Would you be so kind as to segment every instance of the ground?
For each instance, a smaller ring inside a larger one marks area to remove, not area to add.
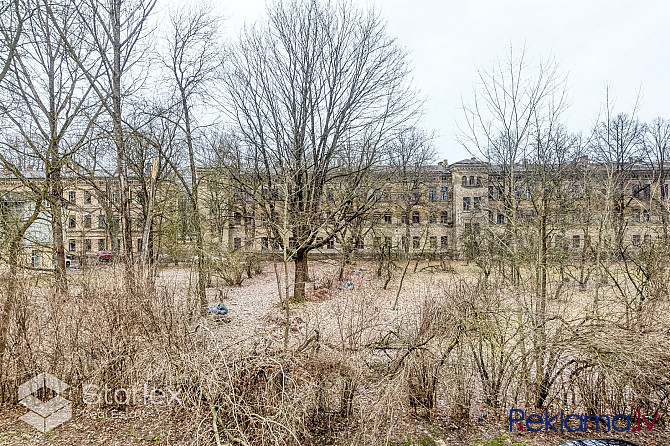
[[[311,262],[310,274],[312,281],[308,286],[308,301],[292,304],[289,329],[291,349],[304,349],[317,332],[324,348],[344,349],[365,343],[390,330],[401,320],[411,325],[422,308],[416,297],[438,292],[442,283],[460,277],[473,277],[476,273],[476,267],[463,263],[454,263],[448,271],[436,270],[429,263],[411,264],[401,292],[397,294],[399,280],[392,281],[388,290],[381,289],[383,282],[375,276],[376,264],[363,262],[345,266],[342,280],[338,279],[339,265],[336,261]],[[75,406],[73,419],[44,435],[17,419],[27,410],[19,405],[4,406],[0,415],[0,445],[107,445],[152,444],[176,445],[197,444],[198,432],[207,430],[206,426],[192,425],[192,420],[164,408],[152,406],[121,410]],[[285,318],[280,302],[276,272],[281,276],[283,264],[265,263],[261,273],[245,280],[240,287],[227,287],[221,279],[214,277],[207,294],[210,305],[224,303],[230,311],[226,316],[209,315],[200,325],[220,341],[222,349],[268,336],[279,344],[283,342]],[[478,401],[473,402],[469,420],[459,426],[440,413],[448,412],[448,402],[438,397],[435,416],[428,420],[408,413],[398,416],[397,422],[406,432],[406,445],[536,445],[555,445],[569,438],[536,433],[515,433],[509,437],[507,419],[487,412]],[[192,271],[184,267],[166,267],[159,272],[157,286],[185,294]],[[646,438],[644,432],[628,439],[649,446],[665,444],[661,433]],[[348,281],[353,284],[353,291],[343,284]]]

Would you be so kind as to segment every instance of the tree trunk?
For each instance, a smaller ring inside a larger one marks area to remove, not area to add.
[[[51,188],[50,192],[51,196],[50,200],[52,220],[52,234],[54,246],[54,275],[57,292],[61,293],[67,291],[66,267],[62,215],[62,199],[63,189],[60,168],[56,167],[51,170],[48,174],[48,180],[51,184]]]
[[[305,291],[308,280],[309,282],[307,253],[302,251],[298,251],[294,260],[295,265],[294,282],[294,291],[293,302],[300,302],[305,301],[306,297]]]
[[[127,174],[125,138],[122,119],[122,98],[121,81],[122,73],[121,54],[122,50],[121,31],[121,15],[122,4],[121,0],[114,0],[114,4],[111,9],[112,17],[112,46],[113,56],[112,79],[112,120],[117,159],[117,170],[119,185],[121,224],[123,259],[128,289],[134,289],[133,261],[131,215],[130,211],[129,194],[130,189]]]

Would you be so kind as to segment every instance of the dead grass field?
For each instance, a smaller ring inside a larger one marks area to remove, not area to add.
[[[210,304],[224,303],[230,311],[226,316],[209,315],[198,321],[182,320],[191,271],[183,267],[161,268],[156,280],[157,295],[163,300],[142,303],[150,317],[134,315],[143,327],[128,327],[111,320],[129,312],[127,306],[108,313],[103,308],[123,299],[115,286],[112,266],[72,272],[71,301],[57,303],[36,278],[26,279],[31,290],[28,327],[41,333],[33,343],[17,340],[16,349],[32,354],[11,363],[19,370],[74,371],[62,378],[75,386],[92,380],[122,387],[128,381],[178,387],[184,404],[168,407],[142,404],[125,406],[81,404],[81,393],[68,394],[74,402],[73,419],[43,435],[18,419],[27,410],[11,400],[0,406],[0,445],[95,445],[158,444],[171,445],[256,444],[517,445],[554,445],[569,437],[526,433],[507,435],[506,407],[492,411],[485,403],[477,373],[463,376],[460,365],[473,361],[461,348],[449,343],[456,316],[469,297],[455,298],[458,287],[477,282],[478,272],[475,266],[455,261],[448,271],[410,267],[394,309],[399,283],[397,276],[384,291],[383,281],[375,276],[375,264],[363,262],[346,266],[342,280],[338,278],[339,263],[332,261],[311,262],[307,301],[291,305],[288,352],[283,350],[285,319],[272,263],[264,263],[262,273],[245,280],[240,287],[231,287],[215,277],[207,291]],[[568,320],[588,311],[591,289],[580,291],[571,285],[570,301],[560,300],[552,304],[560,316]],[[664,413],[653,435],[629,434],[629,439],[648,446],[666,444]],[[415,401],[425,396],[420,388],[433,376],[440,379],[434,394],[434,405],[428,409]],[[652,317],[665,321],[668,305],[657,307]],[[285,434],[289,432],[310,432],[310,438]],[[352,281],[354,290],[341,287],[342,281]],[[227,412],[212,422],[212,413]],[[117,353],[105,357],[104,348]],[[243,432],[259,432],[245,437]]]

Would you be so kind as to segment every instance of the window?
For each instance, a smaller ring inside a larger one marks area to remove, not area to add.
[[[469,184],[470,186],[474,186],[475,184],[475,178],[474,176],[470,176],[469,180]]]
[[[437,237],[435,236],[430,236],[429,242],[430,246],[430,249],[434,250],[437,249]]]
[[[632,214],[632,221],[635,222],[640,222],[640,210],[638,209],[633,209]]]
[[[467,181],[468,181],[466,176],[463,176],[462,179],[462,186],[467,186]]]
[[[104,239],[98,239],[98,251],[102,251],[106,249],[106,240]]]
[[[391,213],[385,213],[384,216],[384,222],[387,224],[392,224],[392,217]]]
[[[442,211],[440,215],[440,223],[443,224],[448,224],[448,212],[446,211]]]
[[[73,215],[69,217],[69,228],[72,229],[76,228],[76,216]]]
[[[475,235],[479,235],[481,231],[480,223],[474,223],[473,226],[473,232]]]
[[[521,188],[519,186],[515,186],[515,196],[518,200],[519,199],[521,198]]]
[[[532,197],[532,188],[528,187],[530,188],[526,188],[525,193],[526,200],[527,199],[531,199]]]
[[[651,235],[647,234],[645,235],[644,236],[644,244],[648,246],[651,245],[652,242]]]
[[[416,211],[412,213],[412,223],[416,225],[418,225],[420,222],[420,216],[418,211]]]
[[[441,236],[440,239],[440,245],[442,250],[447,250],[448,248],[448,236]]]
[[[92,217],[91,215],[85,215],[84,220],[84,228],[91,229]]]
[[[234,240],[234,249],[236,249],[236,250],[241,248],[241,238],[239,237],[235,237]]]
[[[440,199],[443,200],[447,200],[448,198],[448,190],[446,186],[442,186],[444,187],[441,187],[440,195]]]
[[[76,192],[74,191],[69,191],[68,196],[68,201],[72,203],[73,205],[76,201]]]
[[[234,212],[234,225],[239,226],[241,225],[241,221],[242,217],[241,213],[237,212]]]
[[[639,246],[640,244],[640,235],[633,235],[632,238],[632,242],[633,246]]]
[[[85,204],[91,204],[92,200],[92,195],[90,191],[86,190],[85,192],[84,190],[84,200]]]
[[[573,248],[580,248],[581,244],[581,239],[580,235],[574,235],[572,238],[572,244]]]
[[[494,198],[494,187],[492,186],[488,186],[488,198],[489,200],[493,200]]]
[[[261,250],[264,251],[268,251],[269,249],[269,241],[268,237],[261,237]]]
[[[408,220],[408,217],[406,213],[403,213],[401,216],[401,223],[403,224],[407,224]]]
[[[381,237],[377,236],[375,237],[373,237],[373,247],[375,248],[379,248],[381,245]]]
[[[335,242],[333,238],[332,238],[328,240],[327,245],[327,249],[335,249]]]
[[[326,197],[328,202],[333,202],[334,200],[334,196],[332,191],[330,190],[327,191],[327,195]]]
[[[473,199],[473,203],[474,209],[481,209],[481,197],[474,197]]]
[[[437,199],[437,195],[436,188],[431,188],[429,191],[429,201],[436,201]]]
[[[526,220],[528,220],[532,219],[533,215],[533,210],[528,209],[527,211],[526,209],[524,216]]]
[[[436,223],[437,223],[437,214],[434,212],[430,212],[429,215],[429,223],[433,224]]]
[[[665,184],[661,185],[661,198],[663,199],[667,199],[669,190],[668,188],[668,184]]]
[[[101,215],[103,214],[99,215],[98,216],[98,228],[100,228],[101,229],[106,227],[106,222],[105,215]]]
[[[470,209],[471,200],[470,197],[464,197],[463,200],[463,210],[465,211],[469,211]]]
[[[481,177],[477,176],[476,179],[476,185],[478,186],[482,186],[482,184]]]
[[[365,246],[364,244],[364,240],[362,237],[358,237],[355,241],[355,248],[359,250],[364,250]]]
[[[40,256],[38,251],[33,251],[32,256],[32,267],[35,268],[40,268]]]
[[[255,226],[254,222],[254,218],[251,216],[245,216],[244,219],[245,225],[248,226],[252,227]]]
[[[412,239],[412,245],[413,249],[419,249],[420,243],[420,237],[418,236],[413,236]]]
[[[505,218],[503,214],[499,213],[498,212],[496,223],[500,225],[505,224]]]
[[[448,179],[449,178],[445,175],[442,175],[441,177],[441,181],[447,181]]]
[[[297,247],[296,241],[294,237],[289,237],[289,248],[294,249]]]
[[[136,242],[137,248],[137,252],[141,252],[143,247],[142,240],[143,239],[137,239]]]
[[[646,209],[644,209],[643,212],[643,221],[648,222],[650,221],[650,215],[648,210]]]
[[[84,241],[85,251],[87,252],[91,252],[92,250],[92,244],[91,239],[85,239]]]
[[[420,199],[420,193],[418,192],[413,192],[413,193],[412,197],[413,201],[418,202]]]

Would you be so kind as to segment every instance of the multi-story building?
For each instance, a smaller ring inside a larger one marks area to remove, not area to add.
[[[383,247],[425,256],[458,256],[466,252],[467,241],[514,227],[531,235],[539,221],[544,221],[544,234],[550,245],[576,250],[584,247],[591,237],[598,236],[635,248],[666,236],[670,199],[667,182],[657,166],[636,160],[617,166],[593,163],[580,159],[550,178],[539,176],[537,166],[521,163],[514,167],[514,175],[499,166],[491,166],[472,158],[449,164],[446,160],[403,176],[396,175],[375,187],[376,200],[373,208],[336,237],[326,241],[318,251],[324,254],[336,254],[345,250],[371,254]],[[64,178],[63,228],[66,251],[80,259],[93,258],[97,251],[119,249],[119,194],[114,177],[102,174],[86,179],[70,171]],[[251,252],[271,252],[279,249],[267,228],[266,217],[259,213],[253,196],[243,191],[224,187],[213,173],[202,170],[201,213],[208,251],[216,255],[236,250]],[[168,247],[181,246],[178,256],[191,259],[194,238],[189,223],[189,206],[175,184],[165,182],[163,198],[172,204],[172,229],[167,231],[154,224],[154,253],[163,253]],[[50,243],[49,216],[42,212],[27,235],[24,244],[34,267],[48,267]],[[4,209],[14,209],[16,215],[27,215],[30,210],[30,190],[18,179],[5,172],[0,181]],[[143,209],[143,194],[138,181],[134,179],[131,188],[133,251],[142,251]],[[337,189],[325,190],[324,207],[337,200]],[[44,181],[44,176],[32,171],[26,176],[33,182]],[[602,232],[604,220],[611,221],[608,231]],[[272,196],[273,191],[261,191]]]

